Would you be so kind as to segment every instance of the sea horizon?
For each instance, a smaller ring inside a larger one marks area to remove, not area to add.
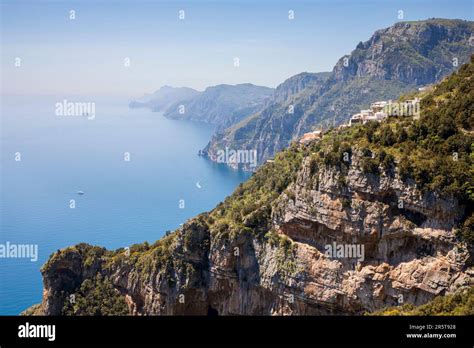
[[[162,113],[143,109],[129,109],[127,98],[107,97],[95,97],[95,119],[90,119],[86,116],[57,116],[54,108],[65,99],[73,101],[86,101],[86,99],[57,96],[44,97],[18,96],[4,99],[2,104],[3,126],[2,147],[1,224],[2,234],[1,243],[31,244],[38,245],[38,260],[32,263],[28,258],[2,258],[0,297],[0,315],[16,315],[30,306],[41,301],[42,286],[40,268],[52,253],[59,249],[83,242],[113,249],[147,241],[151,243],[159,239],[168,231],[176,229],[189,218],[212,208],[235,189],[238,184],[249,177],[250,173],[235,170],[223,164],[217,164],[197,155],[198,151],[205,146],[214,130],[214,126],[197,122],[171,120],[164,117]],[[21,161],[15,161],[15,153],[21,154]]]

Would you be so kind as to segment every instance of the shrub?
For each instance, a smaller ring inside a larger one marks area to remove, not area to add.
[[[312,176],[318,172],[318,162],[316,157],[315,156],[311,156],[310,162],[309,164],[310,172],[310,176]]]
[[[400,160],[397,167],[398,167],[398,172],[400,177],[402,181],[406,181],[411,175],[412,170],[410,160],[405,154]]]
[[[379,123],[375,121],[370,121],[366,123],[364,128],[365,134],[365,136],[368,142],[370,142],[370,143],[374,141],[374,137],[375,133],[379,126]]]
[[[372,157],[372,153],[369,149],[365,148],[361,149],[362,154],[361,163],[361,167],[363,172],[369,174],[378,174],[378,162],[374,159]]]
[[[86,279],[81,285],[78,291],[73,294],[74,301],[71,301],[71,296],[65,296],[65,303],[63,309],[63,315],[79,315],[96,316],[119,315],[129,315],[129,310],[124,297],[113,286],[109,279],[98,274],[97,276],[91,279]]]
[[[395,165],[395,160],[394,156],[388,153],[387,153],[383,150],[381,150],[378,155],[378,160],[380,164],[386,172],[391,172],[393,169]]]
[[[474,246],[474,213],[472,213],[465,221],[460,229],[456,230],[456,235],[459,239],[467,244],[470,249]]]
[[[386,146],[391,146],[395,144],[397,140],[395,133],[392,130],[390,124],[386,124],[381,127],[380,131],[375,137],[376,141],[379,145]]]
[[[467,289],[460,289],[457,293],[444,296],[438,296],[426,304],[418,306],[414,306],[411,304],[406,304],[402,306],[389,308],[370,314],[373,315],[379,315],[388,316],[393,315],[416,316],[431,316],[435,315],[450,316],[470,316],[474,315],[474,286]]]
[[[377,162],[373,159],[365,157],[362,160],[362,169],[364,173],[371,174],[378,174],[378,166]]]
[[[347,198],[343,198],[342,200],[342,204],[343,208],[345,208],[346,209],[351,207],[351,203],[352,203],[351,199]]]

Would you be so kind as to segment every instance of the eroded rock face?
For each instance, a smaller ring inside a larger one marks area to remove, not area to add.
[[[68,294],[74,293],[83,281],[98,273],[110,280],[119,294],[125,297],[132,315],[301,315],[360,314],[403,303],[422,304],[436,296],[452,292],[460,287],[472,285],[473,270],[469,262],[469,251],[456,241],[453,230],[464,209],[454,198],[442,198],[432,194],[422,195],[413,185],[402,182],[395,174],[368,175],[360,170],[359,155],[355,150],[350,166],[342,181],[340,171],[332,167],[319,168],[316,174],[311,173],[310,158],[305,158],[294,183],[274,202],[271,211],[271,230],[279,241],[273,243],[271,238],[247,231],[234,235],[212,231],[205,217],[201,216],[191,220],[174,234],[166,238],[162,248],[151,248],[125,256],[121,252],[109,253],[101,251],[95,259],[86,249],[69,249],[53,256],[43,270],[44,283],[43,312],[50,315],[61,314],[62,305]],[[327,253],[327,245],[350,245],[363,247],[363,254],[356,257],[342,257]],[[249,225],[256,224],[255,217],[249,217],[246,221]]]
[[[469,33],[471,23],[462,21],[452,22],[444,20],[428,20],[417,22],[400,22],[388,28],[377,30],[368,41],[359,43],[357,50],[366,53],[365,57],[360,54],[350,57],[351,64],[347,68],[340,61],[336,66],[334,71],[336,79],[346,80],[352,77],[372,75],[380,78],[397,79],[405,83],[429,84],[434,82],[447,73],[450,68],[449,63],[438,60],[428,61],[435,53],[436,47],[444,42],[455,51],[462,51],[462,47],[456,47],[452,44],[458,40],[464,40],[466,33]],[[392,53],[403,51],[405,52],[396,59],[387,59]],[[427,58],[422,62],[415,65],[417,54]]]
[[[463,210],[454,199],[446,200],[431,194],[421,195],[413,185],[404,184],[396,177],[367,175],[360,171],[357,156],[353,156],[353,162],[345,179],[345,188],[338,188],[338,179],[340,172],[324,169],[320,170],[317,178],[311,178],[309,165],[304,166],[296,182],[290,189],[294,195],[294,201],[283,195],[273,215],[273,221],[280,231],[299,243],[299,248],[305,251],[299,259],[307,279],[317,279],[313,283],[320,284],[328,280],[332,286],[324,286],[326,292],[314,292],[314,300],[330,300],[345,312],[372,311],[386,306],[404,302],[419,305],[437,295],[456,290],[456,286],[469,285],[472,279],[466,265],[469,255],[467,250],[456,244],[453,228]],[[364,244],[365,255],[362,262],[344,259],[329,260],[324,254],[326,246],[334,242],[338,244]],[[335,264],[334,271],[322,261],[315,262],[315,257]],[[343,201],[349,199],[350,204],[345,206]],[[318,181],[318,187],[310,184]]]

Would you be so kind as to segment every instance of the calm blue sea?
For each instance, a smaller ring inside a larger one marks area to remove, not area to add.
[[[165,119],[161,114],[141,109],[129,109],[126,98],[103,98],[2,96],[1,155],[0,243],[37,244],[39,248],[38,261],[32,262],[28,259],[0,258],[0,314],[18,314],[31,305],[41,301],[42,291],[41,266],[55,250],[81,242],[85,242],[111,248],[123,247],[134,243],[157,240],[168,230],[173,230],[189,218],[213,207],[250,175],[218,165],[197,156],[198,150],[203,148],[213,133],[213,126]],[[64,100],[95,102],[96,114],[94,121],[85,117],[55,116],[55,104]],[[124,152],[130,152],[130,162],[124,161]],[[75,209],[70,208],[71,198],[77,203]],[[21,153],[21,161],[15,161],[15,155]],[[184,209],[180,209],[180,200],[184,200]],[[77,191],[83,191],[85,195],[78,195]]]

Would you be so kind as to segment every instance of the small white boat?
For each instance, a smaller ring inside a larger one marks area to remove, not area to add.
[[[77,191],[77,194],[79,195],[83,195],[86,194],[82,191]]]

